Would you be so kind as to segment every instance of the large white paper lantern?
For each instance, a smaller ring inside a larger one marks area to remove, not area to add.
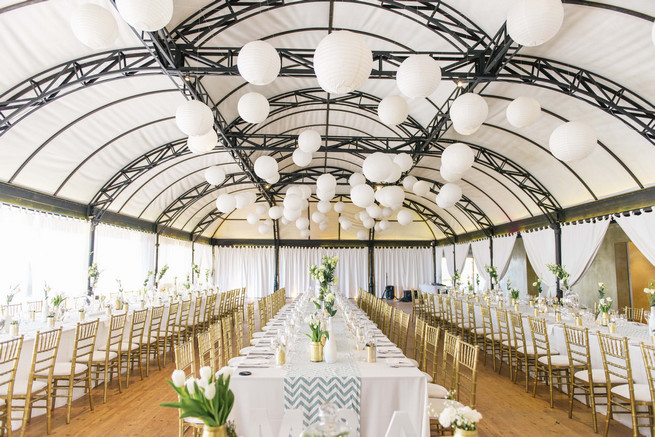
[[[386,207],[382,209],[382,217],[386,218],[390,218],[393,214],[393,210],[390,208]]]
[[[206,153],[210,151],[217,145],[218,141],[218,136],[216,132],[211,128],[206,134],[198,136],[189,136],[187,140],[187,146],[192,153],[197,154],[201,154]]]
[[[474,93],[466,93],[456,98],[451,106],[450,111],[450,117],[452,121],[454,129],[459,133],[463,135],[470,135],[476,132],[488,116],[488,106],[484,98]]]
[[[249,42],[242,47],[237,58],[237,65],[239,73],[246,81],[254,85],[267,85],[274,81],[280,72],[281,64],[280,56],[277,51],[272,45],[264,41],[258,40]]]
[[[287,194],[285,197],[283,202],[285,209],[294,210],[299,210],[301,209],[303,204],[302,199],[300,196],[293,194]]]
[[[346,219],[345,219],[341,221],[341,225],[342,229],[347,230],[351,229],[352,223],[350,220]]]
[[[346,207],[345,203],[340,201],[336,203],[335,202],[334,208],[335,212],[339,213],[340,214],[344,212]]]
[[[351,199],[353,203],[357,206],[361,208],[366,208],[374,203],[375,197],[375,193],[372,187],[366,184],[361,184],[351,188]]]
[[[512,126],[519,128],[523,128],[532,124],[538,120],[541,114],[541,105],[536,99],[526,96],[520,96],[511,102],[506,109],[506,115],[507,119]]]
[[[245,193],[239,193],[234,195],[236,203],[235,208],[237,209],[241,209],[249,205],[248,200],[249,202],[248,196],[245,195]]]
[[[419,180],[413,185],[412,190],[417,196],[425,197],[429,192],[430,190],[430,185],[427,181]]]
[[[309,220],[305,217],[301,217],[297,219],[295,223],[297,228],[300,230],[306,229],[308,228],[310,224]]]
[[[219,211],[226,214],[231,213],[236,207],[236,200],[234,195],[225,193],[227,194],[220,194],[216,200],[216,206]]]
[[[319,150],[322,140],[320,134],[316,131],[311,129],[307,129],[300,133],[298,137],[298,147],[303,151],[307,153],[313,153]]]
[[[449,208],[453,206],[461,199],[462,195],[462,191],[461,187],[457,184],[453,183],[447,183],[442,186],[436,198],[436,202],[440,207],[444,208]]]
[[[318,190],[325,191],[331,191],[335,189],[337,181],[335,177],[332,174],[326,173],[318,177],[316,183]]]
[[[363,38],[355,33],[341,30],[329,34],[321,40],[315,51],[313,60],[315,73],[321,88],[330,93],[343,94],[350,92],[362,86],[369,76],[372,69],[372,52]]]
[[[301,185],[297,188],[299,188],[301,197],[304,199],[308,199],[311,196],[312,192],[310,186],[306,185]]]
[[[392,165],[393,163],[390,157],[386,154],[379,152],[375,152],[366,158],[363,163],[362,168],[364,176],[369,180],[373,182],[382,182],[389,176],[392,170]]]
[[[568,122],[554,129],[550,137],[549,144],[551,153],[558,159],[565,162],[577,161],[583,159],[593,152],[597,144],[597,136],[593,129],[585,123],[581,122]]]
[[[289,222],[294,222],[301,216],[302,212],[300,209],[290,209],[286,207],[283,210],[283,217]]]
[[[359,212],[358,216],[360,221],[362,221],[362,222],[368,218],[370,218],[366,210],[363,210]]]
[[[382,209],[377,204],[373,204],[366,208],[367,213],[370,217],[375,219],[380,217],[382,213]]]
[[[507,17],[507,30],[512,39],[520,45],[529,46],[536,46],[546,42],[556,35],[562,26],[564,14],[563,6],[561,0],[519,0],[509,9]]]
[[[327,231],[329,225],[327,221],[325,221],[320,223],[319,222],[319,227],[320,231]]]
[[[417,178],[411,175],[409,175],[404,178],[402,183],[405,190],[410,191],[412,191],[414,184],[418,181]]]
[[[325,201],[329,202],[335,195],[335,190],[333,189],[331,190],[317,190],[316,195],[321,201]]]
[[[173,14],[173,0],[116,0],[116,6],[123,19],[137,31],[148,31],[153,32],[162,29],[171,21]]]
[[[226,176],[225,171],[221,167],[217,166],[213,166],[206,169],[204,173],[205,178],[208,183],[212,185],[219,185],[224,181]]]
[[[441,159],[442,165],[455,173],[464,173],[470,169],[474,163],[475,157],[473,150],[467,145],[463,143],[454,143],[445,148],[442,154]]]
[[[411,98],[423,98],[432,94],[439,86],[441,79],[441,70],[437,62],[428,55],[425,54],[421,55],[411,55],[402,62],[397,72],[396,78],[396,82],[399,89],[403,94]]]
[[[329,212],[331,210],[332,206],[330,202],[328,201],[321,201],[317,203],[317,208],[319,212],[325,214]]]
[[[280,174],[277,172],[267,179],[266,177],[266,182],[271,185],[275,184],[276,183],[280,180]]]
[[[394,156],[393,161],[393,162],[399,166],[402,172],[405,172],[411,169],[413,162],[412,157],[408,154],[403,152],[396,155]]]
[[[265,214],[267,211],[267,207],[265,204],[259,203],[261,204],[257,204],[255,207],[256,214],[260,215],[260,216]],[[255,194],[251,192],[246,194]]]
[[[405,198],[405,194],[403,189],[398,186],[388,186],[384,187],[378,191],[378,200],[383,206],[388,207],[393,209],[401,206]]]
[[[257,214],[253,213],[249,213],[246,219],[249,224],[254,225],[258,224],[259,220]]]
[[[269,103],[265,96],[259,93],[254,92],[250,92],[245,94],[239,99],[237,109],[241,118],[247,122],[255,124],[263,122],[268,116],[270,109]]]
[[[118,29],[116,21],[112,13],[107,9],[98,5],[87,3],[76,6],[71,15],[71,27],[74,34],[78,40],[88,47],[95,49],[106,48],[114,43],[118,34]]]
[[[272,156],[264,155],[257,158],[254,164],[254,168],[255,174],[259,177],[263,179],[267,179],[272,178],[277,174],[279,169],[277,161]]]
[[[455,182],[461,179],[463,175],[459,173],[454,172],[448,168],[447,168],[442,165],[441,169],[439,171],[441,175],[442,178],[448,182]]]
[[[310,230],[309,229],[305,229],[300,232],[301,238],[309,238],[311,234]]]
[[[265,235],[271,232],[271,227],[265,224],[266,223],[261,223],[260,225],[259,223],[258,230],[259,234]]]
[[[361,173],[355,172],[357,173],[354,173],[350,176],[348,181],[351,187],[352,187],[366,183],[366,177]]]
[[[407,103],[401,96],[395,95],[385,97],[379,104],[377,112],[380,119],[385,125],[395,126],[404,122],[407,118],[409,114],[409,108]]]
[[[363,225],[366,229],[370,229],[374,227],[375,225],[375,221],[373,218],[369,217],[365,219],[364,219],[362,223]]]
[[[287,188],[285,195],[296,195],[302,197],[302,192],[299,185],[292,185]]]
[[[381,232],[382,231],[384,231],[388,229],[390,225],[389,221],[385,220],[383,220],[379,222]]]
[[[312,159],[312,154],[310,153],[305,152],[299,148],[295,150],[294,151],[292,155],[292,159],[294,163],[295,164],[300,167],[304,167],[310,164],[310,163]]]
[[[318,211],[316,211],[312,213],[311,217],[312,221],[313,221],[318,224],[326,220],[327,218],[324,214]]]
[[[357,233],[357,238],[360,240],[367,240],[368,238],[369,232],[365,230],[359,230]]]
[[[269,209],[268,214],[271,219],[276,220],[281,218],[283,214],[283,208],[279,206],[274,206]]]
[[[405,226],[413,222],[413,218],[412,214],[409,210],[403,209],[397,212],[397,220],[400,225]]]
[[[176,111],[176,122],[179,129],[187,135],[192,136],[201,136],[207,133],[213,127],[214,119],[211,109],[205,104],[197,100],[190,100],[179,105]]]
[[[385,179],[384,182],[389,183],[394,183],[399,180],[402,174],[402,172],[400,168],[400,166],[395,163],[392,162],[390,168],[391,170],[389,174]]]

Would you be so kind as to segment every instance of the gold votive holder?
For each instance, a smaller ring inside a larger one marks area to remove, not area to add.
[[[30,317],[31,321],[35,321],[36,316],[36,312],[34,311],[30,311]]]
[[[310,361],[313,362],[319,362],[323,361],[323,345],[319,342],[312,342],[310,345]]]
[[[276,365],[280,366],[285,364],[286,362],[286,355],[285,351],[283,347],[278,347],[276,350]]]
[[[555,318],[556,322],[561,322],[562,320],[561,312],[560,311],[556,311],[555,314]]]
[[[83,310],[79,310],[78,313],[78,317],[79,321],[84,321],[85,317],[85,311]]]
[[[17,337],[19,334],[19,325],[16,323],[14,323],[10,325],[10,335],[13,337]]]
[[[55,324],[55,320],[54,316],[49,316],[47,319],[47,327],[50,328],[54,328]]]
[[[608,327],[609,333],[614,334],[616,333],[616,326],[615,322],[609,322]]]
[[[519,312],[519,305],[518,303],[514,305],[514,310],[517,312]]]
[[[539,309],[535,307],[534,310],[534,317],[539,317]]]
[[[534,300],[530,299],[529,302],[530,307],[534,307],[535,303]]]
[[[575,325],[579,327],[583,326],[582,325],[582,318],[580,316],[576,316],[575,319]]]
[[[376,346],[374,345],[368,345],[366,346],[367,356],[367,362],[370,363],[375,363],[376,361]]]
[[[498,308],[503,308],[503,302],[504,301],[500,300],[498,302]]]

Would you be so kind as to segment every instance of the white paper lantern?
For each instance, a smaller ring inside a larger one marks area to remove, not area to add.
[[[311,153],[307,153],[300,149],[295,149],[292,155],[292,159],[294,163],[295,164],[299,167],[304,167],[310,164],[310,163],[312,159],[312,155]]]
[[[201,154],[206,153],[210,151],[217,145],[218,141],[218,136],[216,132],[211,128],[206,134],[198,136],[189,136],[187,140],[187,146],[192,153],[197,154]]]
[[[375,152],[367,157],[364,161],[362,167],[363,173],[366,178],[372,182],[382,182],[390,175],[393,163],[390,157],[386,154],[379,152]]]
[[[405,198],[405,194],[403,189],[398,186],[387,186],[379,190],[380,195],[379,200],[382,205],[393,209],[401,206]]]
[[[565,162],[570,162],[580,160],[585,158],[593,152],[597,144],[597,136],[593,129],[585,123],[581,122],[568,122],[559,126],[552,132],[549,142],[549,147],[552,154],[558,159]]]
[[[367,240],[368,238],[369,232],[365,230],[361,230],[357,232],[357,238],[360,240]]]
[[[379,222],[381,232],[382,231],[384,231],[388,229],[390,225],[388,221],[387,220],[383,220]]]
[[[439,170],[442,178],[448,182],[455,182],[461,179],[463,175],[460,173],[456,173],[442,165],[441,169]]]
[[[322,222],[326,220],[327,218],[324,214],[318,211],[316,211],[312,213],[311,217],[313,222],[317,223],[317,224]]]
[[[367,229],[369,229],[373,228],[375,224],[375,220],[372,218],[369,217],[362,221],[363,226]]]
[[[239,193],[234,195],[235,200],[236,204],[235,208],[237,209],[241,209],[249,205],[248,201],[248,197],[243,193]]]
[[[264,204],[260,204],[262,203],[258,204],[255,207],[256,214],[260,215],[260,216],[265,214],[267,211],[267,206]]]
[[[256,225],[259,221],[257,214],[253,213],[249,213],[246,219],[248,223],[252,225]]]
[[[274,47],[267,42],[258,40],[249,42],[242,47],[237,58],[237,65],[239,73],[246,81],[254,85],[267,85],[274,81],[280,72],[281,64],[280,56]]]
[[[361,184],[351,188],[351,199],[354,204],[359,207],[364,208],[369,206],[374,203],[375,197],[375,193],[372,187],[366,184]]]
[[[348,180],[351,187],[352,187],[366,183],[366,177],[361,173],[356,172],[351,175]]]
[[[412,214],[409,210],[403,209],[397,212],[397,220],[400,225],[405,226],[413,222],[413,218]]]
[[[393,161],[393,162],[399,166],[402,172],[404,172],[408,171],[412,167],[413,163],[412,157],[408,154],[403,152],[396,155],[394,156]]]
[[[430,185],[427,181],[420,180],[415,183],[412,188],[412,191],[418,196],[424,197],[425,196],[429,193],[430,189]]]
[[[173,14],[173,0],[116,0],[116,6],[123,19],[136,30],[141,32],[146,31],[154,32],[163,28],[171,21]]]
[[[374,204],[366,208],[366,211],[369,216],[375,219],[380,217],[382,213],[382,210],[378,205]]]
[[[285,194],[288,195],[292,195],[290,194],[296,195],[302,197],[302,192],[299,185],[290,185],[292,186],[288,186],[288,187]]]
[[[267,226],[272,227],[273,225],[273,221],[270,219],[265,219],[264,222]]]
[[[448,204],[454,205],[456,203],[461,199],[462,195],[462,191],[461,187],[457,184],[453,183],[447,183],[442,186],[438,194],[438,198],[441,198],[442,202]]]
[[[192,136],[202,136],[212,129],[214,121],[214,117],[210,108],[205,104],[197,100],[190,100],[179,105],[176,111],[176,122],[179,129],[187,135]]]
[[[332,206],[330,202],[328,201],[319,201],[317,205],[317,210],[321,213],[325,214],[329,212],[330,211]]]
[[[307,199],[311,196],[312,192],[310,186],[306,185],[300,185],[299,187],[301,194],[300,194],[303,199]]]
[[[255,174],[259,177],[263,179],[267,179],[272,178],[278,173],[278,164],[276,160],[272,156],[264,155],[257,158],[254,164],[254,168]]]
[[[438,64],[433,58],[428,55],[411,55],[402,62],[396,74],[396,82],[399,89],[403,94],[411,98],[424,98],[432,94],[439,86],[441,79],[441,70]]]
[[[302,131],[298,137],[298,148],[307,153],[313,153],[319,150],[322,140],[320,135],[317,131],[310,129]]]
[[[294,222],[299,218],[303,211],[299,210],[291,209],[285,207],[283,210],[283,217],[289,222]]]
[[[302,206],[302,200],[300,196],[293,194],[287,194],[285,197],[283,202],[285,209],[296,210],[300,210]]]
[[[447,168],[454,173],[464,173],[470,169],[474,163],[475,157],[473,150],[468,145],[461,143],[454,143],[445,148],[441,157],[442,166]]]
[[[537,100],[531,97],[525,96],[520,96],[511,102],[506,109],[506,115],[507,119],[512,126],[519,128],[524,128],[536,122],[539,118],[541,114],[541,106]]]
[[[280,174],[276,172],[274,175],[268,178],[266,178],[266,182],[271,185],[275,184],[276,183],[280,180]]]
[[[301,217],[297,219],[295,223],[297,228],[300,230],[307,229],[309,226],[309,220],[305,217]]]
[[[259,234],[265,235],[271,232],[271,227],[267,226],[265,223],[261,223],[260,225],[259,223],[258,230]]]
[[[346,219],[345,219],[341,221],[341,225],[342,229],[347,230],[351,229],[352,223],[350,220]]]
[[[378,106],[377,112],[380,119],[385,125],[395,126],[404,122],[405,122],[409,114],[409,107],[406,101],[401,96],[395,95],[388,96],[381,100]]]
[[[318,190],[325,191],[331,191],[335,189],[337,181],[335,177],[332,174],[326,173],[318,177],[316,183]]]
[[[245,94],[239,99],[237,109],[241,118],[247,122],[255,124],[263,122],[269,116],[270,106],[268,100],[261,94],[254,92],[250,92]]]
[[[224,181],[226,176],[225,171],[221,167],[217,166],[213,166],[206,169],[204,173],[205,178],[208,183],[212,185],[219,185]]]
[[[386,218],[390,218],[393,214],[393,210],[390,208],[386,207],[382,209],[382,217]]]
[[[488,116],[488,106],[484,98],[474,93],[465,93],[457,98],[450,107],[450,117],[452,121],[454,129],[459,133],[463,135],[470,135],[476,132]]]
[[[362,222],[368,218],[370,218],[366,210],[363,210],[359,212],[358,216],[360,221],[362,221]]]
[[[381,231],[380,227],[380,223],[378,222],[376,222],[373,229],[374,229],[375,232],[379,232]]]
[[[301,238],[309,238],[311,234],[310,230],[309,229],[305,229],[300,232]]]
[[[563,6],[561,0],[519,0],[509,9],[507,17],[507,30],[512,39],[520,45],[529,46],[536,46],[546,42],[556,35],[562,26],[564,14]]]
[[[316,194],[319,199],[319,200],[329,202],[335,195],[335,189],[327,191],[319,190],[318,189]]]
[[[390,171],[389,175],[387,177],[384,181],[384,182],[389,183],[394,183],[400,179],[402,172],[400,168],[400,166],[395,163],[391,163]]]
[[[114,43],[118,34],[118,29],[116,21],[112,13],[107,9],[98,5],[87,3],[76,6],[71,15],[71,27],[74,34],[78,40],[88,47],[95,49],[99,49],[106,48]]]
[[[279,206],[274,206],[269,209],[268,214],[271,219],[276,220],[281,218],[283,214],[283,208]]]
[[[319,223],[319,229],[322,231],[327,231],[329,225],[327,221],[326,221]]]
[[[414,184],[418,181],[416,177],[409,175],[403,179],[403,185],[404,189],[408,191],[412,191]]]
[[[336,203],[335,202],[334,208],[335,212],[339,213],[340,214],[344,212],[346,207],[345,203],[340,201]]]
[[[323,38],[318,45],[315,51],[313,60],[315,73],[321,88],[330,93],[343,94],[350,92],[362,86],[369,76],[372,69],[372,52],[363,38],[355,33],[344,31],[336,31]]]
[[[216,206],[219,211],[226,214],[231,213],[236,207],[236,199],[234,195],[230,194],[220,194],[216,200]]]

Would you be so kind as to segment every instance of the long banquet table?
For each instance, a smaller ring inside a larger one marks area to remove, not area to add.
[[[364,351],[353,351],[354,336],[346,330],[338,331],[340,337],[337,364],[309,363],[304,350],[290,353],[287,362],[284,366],[275,366],[271,355],[268,359],[269,365],[261,366],[262,355],[249,354],[232,375],[231,387],[235,394],[235,404],[231,418],[235,420],[239,434],[247,435],[259,435],[259,422],[251,418],[265,410],[269,420],[273,436],[278,436],[285,413],[284,400],[285,375],[290,368],[295,369],[305,366],[313,366],[318,373],[330,366],[343,363],[354,357],[361,384],[359,429],[361,436],[376,437],[384,436],[394,411],[401,410],[408,412],[413,426],[418,434],[425,437],[429,436],[429,418],[427,414],[427,378],[415,367],[391,367],[392,363],[404,361],[382,358],[378,355],[377,363],[367,363],[364,359]],[[281,326],[284,319],[292,313],[294,302],[281,310],[278,316],[270,321],[266,329],[266,333],[260,340],[259,344],[264,345],[275,335],[276,327]],[[303,347],[305,343],[299,340],[310,329],[303,323],[297,330],[294,341]],[[366,317],[352,302],[347,302],[351,311],[356,312],[361,317]],[[344,323],[340,310],[335,317],[335,325]],[[375,340],[384,343],[389,341],[379,332]],[[245,370],[252,373],[248,376],[238,375]]]

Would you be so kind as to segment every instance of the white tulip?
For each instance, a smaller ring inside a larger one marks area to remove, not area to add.
[[[208,381],[212,374],[212,370],[211,367],[207,366],[203,367],[202,366],[199,370],[199,374],[202,380]]]
[[[215,384],[211,384],[205,389],[204,393],[205,397],[209,400],[213,400],[213,399],[216,394],[216,388]]]
[[[174,370],[172,374],[171,379],[173,383],[176,387],[181,388],[185,383],[186,376],[183,370]]]
[[[192,394],[195,392],[195,384],[196,380],[193,378],[191,378],[186,381],[186,388],[189,393]]]

